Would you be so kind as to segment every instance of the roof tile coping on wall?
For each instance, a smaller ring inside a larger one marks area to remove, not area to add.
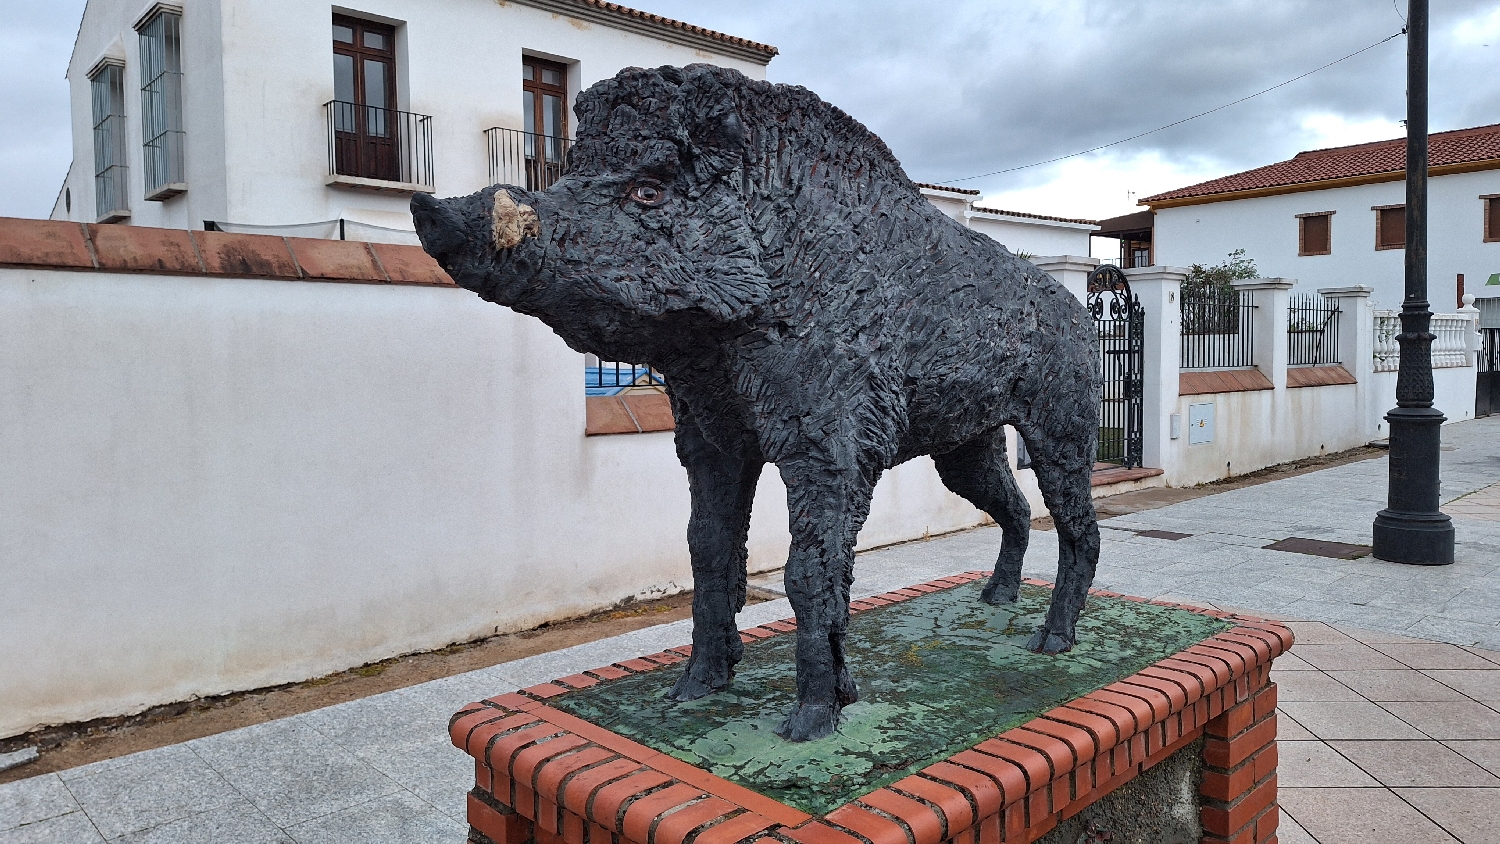
[[[681,844],[697,831],[693,844],[751,842],[822,844],[939,844],[946,841],[1030,841],[1199,737],[1205,737],[1204,831],[1251,825],[1275,827],[1264,795],[1275,793],[1275,685],[1268,680],[1272,660],[1293,646],[1292,630],[1276,622],[1172,602],[1153,601],[1094,588],[1090,594],[1177,608],[1231,621],[1238,625],[1122,680],[1048,712],[817,818],[550,706],[545,701],[569,691],[683,662],[690,645],[624,661],[463,706],[450,720],[450,740],[476,760],[476,786],[469,816],[476,829],[508,818],[523,818],[513,844],[535,823],[538,841],[584,844],[584,828],[643,844]],[[850,602],[853,614],[989,577],[977,570]],[[740,631],[746,644],[797,631],[791,618]],[[1048,582],[1025,577],[1026,583],[1051,587]]]
[[[414,246],[118,225],[85,224],[65,221],[0,218],[0,267],[218,277],[456,287],[443,269],[419,247]]]
[[[674,431],[675,425],[668,396],[658,392],[607,396],[590,396],[585,399],[586,417],[585,434],[589,436]]]
[[[1274,385],[1259,369],[1245,369],[1201,371],[1186,371],[1179,374],[1179,395],[1196,395],[1265,390],[1274,390]]]
[[[1331,365],[1288,367],[1287,378],[1289,388],[1343,385],[1352,385],[1357,383],[1355,376],[1342,366],[1337,364]]]

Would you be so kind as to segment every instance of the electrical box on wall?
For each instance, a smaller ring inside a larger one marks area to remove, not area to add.
[[[1188,411],[1189,437],[1189,444],[1205,444],[1214,442],[1215,407],[1214,403],[1189,404]]]

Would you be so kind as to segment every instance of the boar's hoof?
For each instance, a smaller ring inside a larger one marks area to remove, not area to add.
[[[828,736],[834,732],[840,719],[841,707],[833,703],[799,703],[797,707],[774,732],[788,741],[799,742],[815,740]]]
[[[1074,643],[1070,637],[1066,638],[1059,634],[1050,631],[1043,627],[1036,631],[1027,644],[1027,649],[1033,652],[1049,655],[1055,655],[1070,650]]]
[[[841,706],[856,702],[859,698],[858,688],[848,668],[844,667],[840,671],[836,680],[835,691],[835,698]]]
[[[504,189],[495,191],[492,215],[494,247],[498,250],[507,250],[519,245],[525,238],[537,236],[540,232],[539,221],[534,209],[524,204],[517,204],[508,191]]]
[[[699,699],[727,688],[733,679],[733,672],[730,668],[718,672],[699,671],[694,663],[683,674],[665,697],[676,702],[685,702]]]
[[[1017,602],[1019,593],[1018,583],[1004,583],[997,577],[992,577],[983,590],[980,597],[982,601],[988,604],[997,606]]]

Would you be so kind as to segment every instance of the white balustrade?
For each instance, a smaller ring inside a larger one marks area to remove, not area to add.
[[[1429,330],[1435,335],[1432,347],[1432,365],[1433,369],[1469,366],[1469,335],[1473,330],[1473,320],[1470,314],[1433,314]],[[1392,310],[1376,310],[1374,317],[1374,371],[1395,371],[1399,370],[1400,350],[1396,337],[1401,331],[1399,312]]]

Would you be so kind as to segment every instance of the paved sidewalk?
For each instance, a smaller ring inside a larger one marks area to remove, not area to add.
[[[1372,515],[1384,504],[1386,460],[1368,460],[1111,519],[1105,525],[1097,586],[1117,591],[1306,620],[1293,653],[1278,660],[1274,676],[1282,685],[1283,792],[1284,842],[1429,841],[1500,842],[1500,786],[1500,609],[1500,517],[1495,487],[1500,480],[1500,419],[1486,419],[1445,428],[1444,499],[1458,529],[1458,563],[1432,569],[1265,550],[1264,544],[1293,537],[1368,545]],[[192,741],[0,786],[0,844],[94,842],[461,842],[465,837],[464,796],[473,776],[469,760],[446,741],[447,715],[469,701],[688,642],[691,624],[684,620]],[[862,554],[857,560],[855,594],[873,594],[992,563],[1000,532],[990,527]],[[1035,531],[1026,572],[1051,580],[1055,564],[1056,534]],[[785,599],[751,606],[738,618],[742,628],[791,615]],[[1188,536],[1176,540],[1143,536],[1137,531],[1170,531]],[[1379,823],[1390,832],[1368,833],[1365,823]]]
[[[1278,839],[1284,844],[1359,842],[1400,842],[1404,844],[1500,842],[1500,722],[1500,654],[1476,652],[1449,645],[1311,622],[1289,622],[1299,639],[1292,652],[1277,660],[1271,676],[1278,685],[1279,801],[1283,817]]]

